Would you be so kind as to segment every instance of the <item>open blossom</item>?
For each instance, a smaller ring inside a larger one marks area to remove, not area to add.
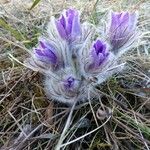
[[[79,14],[77,10],[71,9],[69,9],[65,11],[64,12],[60,17],[57,21],[56,19],[56,26],[59,33],[62,38],[68,40],[73,40],[77,37],[81,35],[81,28]]]
[[[122,50],[124,51],[128,48],[129,48],[132,43],[134,42],[136,33],[137,33],[136,31],[137,17],[137,13],[122,12],[120,13],[115,12],[111,12],[110,19],[110,27],[109,25],[107,33],[108,35],[108,39],[112,47],[112,51],[115,53],[116,53]]]

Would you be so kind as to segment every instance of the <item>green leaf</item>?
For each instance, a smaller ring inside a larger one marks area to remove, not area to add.
[[[17,40],[24,40],[24,38],[20,32],[16,30],[12,27],[6,22],[2,19],[0,17],[0,26],[11,33]]]
[[[42,0],[35,0],[32,5],[30,9],[31,10]]]

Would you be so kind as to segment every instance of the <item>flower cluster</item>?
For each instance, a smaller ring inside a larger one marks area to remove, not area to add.
[[[89,91],[89,89],[93,96],[94,92],[95,85],[100,84],[105,81],[111,76],[116,73],[122,70],[124,63],[120,65],[118,59],[125,52],[133,46],[137,32],[136,26],[137,22],[137,13],[121,12],[122,13],[111,12],[109,16],[109,22],[104,33],[106,38],[101,39],[100,34],[95,26],[91,24],[86,22],[82,23],[80,21],[80,15],[78,11],[74,9],[68,9],[63,12],[59,19],[52,16],[47,28],[47,34],[39,38],[39,42],[37,47],[31,52],[31,57],[25,60],[26,65],[33,70],[41,72],[45,77],[45,90],[48,97],[55,100],[68,104],[72,104],[77,101],[85,101],[87,98],[87,94]]]

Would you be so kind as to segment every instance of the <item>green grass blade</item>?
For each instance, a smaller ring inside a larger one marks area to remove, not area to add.
[[[0,17],[0,26],[11,33],[17,40],[24,40],[24,39],[20,32],[16,30],[12,27],[6,22],[2,19]]]
[[[35,0],[32,5],[30,9],[31,10],[42,0]]]

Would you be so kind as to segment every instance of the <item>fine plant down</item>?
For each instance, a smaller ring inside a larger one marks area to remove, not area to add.
[[[0,150],[137,150],[150,150],[150,144],[150,45],[149,47],[150,33],[149,2],[140,0],[123,1],[117,0],[101,1],[97,0],[81,1],[74,0],[70,1],[27,0],[26,2],[22,0],[3,0],[0,3],[0,65],[1,69],[0,78]]]

